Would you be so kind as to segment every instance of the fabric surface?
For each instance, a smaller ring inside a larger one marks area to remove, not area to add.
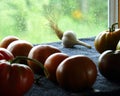
[[[40,78],[39,83],[39,85],[33,84],[32,88],[24,95],[27,96],[120,96],[120,85],[116,83],[111,82],[109,81],[105,78],[98,72],[97,78],[96,81],[93,86],[92,89],[84,91],[85,92],[76,92],[78,93],[69,92],[61,88],[57,85],[56,85],[44,77]],[[68,54],[69,56],[81,54],[81,55],[85,55],[92,59],[95,63],[97,67],[98,66],[97,64],[99,56],[101,55],[95,50],[94,45],[94,41],[95,37],[90,37],[92,38],[86,38],[80,39],[80,40],[85,42],[91,45],[92,47],[92,49],[89,49],[83,46],[77,45],[73,47],[75,48],[63,48],[63,45],[62,47],[61,42],[46,43],[49,45],[52,45],[58,48],[64,53]]]

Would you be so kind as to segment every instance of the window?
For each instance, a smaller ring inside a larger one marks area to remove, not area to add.
[[[113,7],[112,2],[114,2],[114,4],[118,4],[116,2],[120,0],[117,0],[90,0],[14,0],[14,3],[13,0],[1,0],[0,3],[0,36],[1,36],[0,40],[4,37],[10,35],[15,35],[22,39],[28,40],[29,41],[33,43],[37,43],[54,42],[59,41],[59,40],[52,29],[50,28],[48,18],[49,18],[54,21],[63,32],[68,30],[72,30],[76,33],[78,38],[83,38],[95,36],[100,32],[107,29],[108,27],[108,4],[110,9],[109,14],[114,14],[111,12],[115,12],[115,7]],[[113,22],[112,15],[112,17],[109,17],[109,24]],[[113,10],[110,8],[114,8]],[[115,17],[117,18],[117,14]]]

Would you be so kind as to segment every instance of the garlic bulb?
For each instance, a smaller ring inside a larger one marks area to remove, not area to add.
[[[77,39],[76,34],[72,31],[67,31],[63,33],[62,41],[62,45],[67,48],[73,47],[75,45],[80,45],[84,46],[88,48],[90,48],[92,47],[88,44]]]

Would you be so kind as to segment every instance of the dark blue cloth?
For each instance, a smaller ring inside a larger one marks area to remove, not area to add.
[[[42,77],[39,81],[40,84],[38,85],[33,84],[32,88],[27,92],[25,96],[120,96],[120,85],[109,81],[105,78],[98,72],[97,79],[92,88],[92,89],[84,91],[85,92],[76,92],[78,93],[69,92],[61,88],[57,85],[53,83],[44,77]],[[86,38],[80,39],[80,40],[85,42],[91,45],[92,47],[92,49],[89,49],[83,46],[79,46],[79,45],[74,46],[74,48],[63,48],[63,45],[62,47],[61,42],[46,43],[49,45],[52,45],[58,48],[64,53],[68,54],[69,56],[76,55],[80,54],[85,55],[92,59],[95,63],[97,67],[98,65],[97,66],[98,59],[100,55],[95,49],[94,45],[94,41],[95,37],[90,37],[92,38]]]

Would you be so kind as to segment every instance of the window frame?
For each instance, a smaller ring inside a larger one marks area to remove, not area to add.
[[[120,0],[118,0],[118,26],[120,29]]]
[[[108,27],[109,27],[114,23],[118,22],[118,1],[120,0],[108,0]]]
[[[120,0],[108,0],[108,27],[109,27],[114,23],[118,22],[118,27],[120,27],[120,8],[119,10],[120,6],[119,8],[120,2]]]

